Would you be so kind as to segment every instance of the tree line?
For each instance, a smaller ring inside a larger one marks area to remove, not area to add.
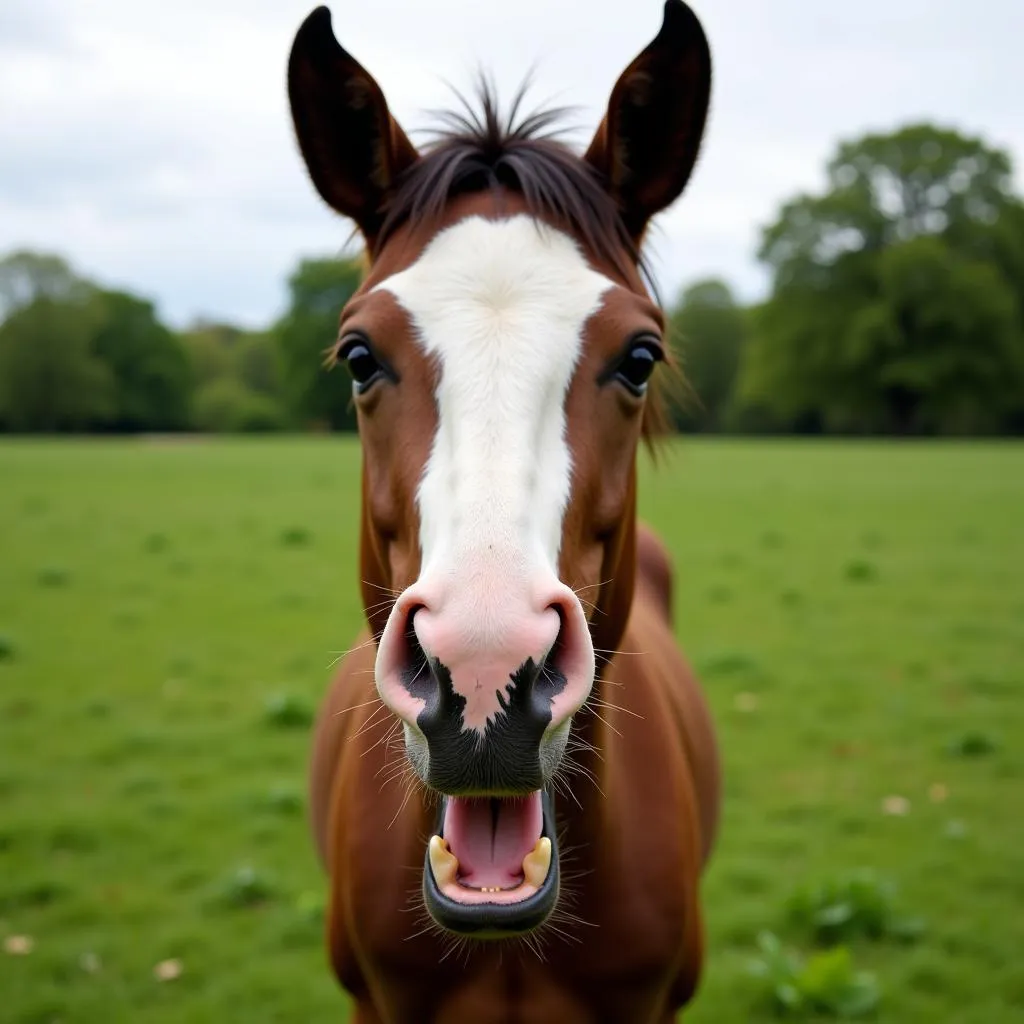
[[[687,286],[670,309],[670,336],[688,383],[674,410],[680,428],[689,431],[933,435],[1024,433],[1024,204],[1013,191],[1010,157],[978,139],[930,125],[913,125],[889,134],[869,135],[840,145],[826,169],[825,190],[791,198],[763,231],[758,256],[771,275],[769,297],[754,306],[739,303],[725,282],[707,279]],[[307,259],[290,276],[287,312],[264,331],[247,331],[224,323],[202,322],[178,333],[162,325],[151,302],[126,292],[106,289],[82,277],[58,256],[16,251],[0,261],[0,429],[15,432],[257,431],[354,428],[349,381],[342,371],[329,372],[324,355],[336,336],[338,312],[361,281],[361,266],[350,259]]]
[[[327,373],[325,352],[336,333],[339,311],[360,282],[360,268],[351,260],[309,260],[301,262],[289,281],[290,301],[287,313],[264,331],[248,331],[226,323],[199,322],[178,333],[161,323],[151,302],[127,292],[105,289],[80,276],[60,257],[21,251],[0,261],[0,427],[11,432],[148,432],[187,431],[229,432],[354,428],[350,386],[343,372]]]

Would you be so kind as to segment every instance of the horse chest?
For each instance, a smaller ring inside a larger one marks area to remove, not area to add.
[[[668,999],[673,979],[663,964],[638,974],[632,958],[610,970],[579,970],[578,953],[567,963],[555,953],[542,962],[534,954],[511,945],[500,951],[455,952],[439,964],[437,957],[412,969],[407,962],[400,971],[382,962],[374,979],[374,1012],[390,1024],[610,1024],[660,1022],[670,1013]]]
[[[592,1024],[627,1021],[633,1024],[666,1019],[681,981],[685,989],[699,962],[700,928],[694,895],[679,883],[669,891],[629,875],[622,862],[599,868],[589,886],[569,884],[568,898],[578,902],[529,945],[512,940],[497,947],[473,945],[424,929],[425,911],[419,910],[413,890],[387,908],[366,893],[389,891],[372,881],[384,868],[379,854],[372,869],[368,858],[342,888],[348,893],[332,945],[345,961],[334,960],[340,976],[360,980],[350,988],[369,995],[379,1019],[397,1024],[527,1024]]]

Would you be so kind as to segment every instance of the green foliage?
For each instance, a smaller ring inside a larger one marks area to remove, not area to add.
[[[80,278],[64,259],[56,255],[24,251],[14,252],[0,260],[0,320],[7,318],[17,311],[31,305],[38,299],[45,298],[57,303],[78,303],[84,301],[91,287],[84,279]]]
[[[1024,212],[1011,189],[1011,169],[1007,154],[954,132],[918,124],[887,135],[871,135],[843,145],[828,167],[828,188],[819,196],[801,196],[785,205],[776,221],[765,230],[760,256],[774,274],[774,292],[755,317],[755,336],[743,374],[741,393],[744,405],[764,408],[796,428],[867,433],[991,433],[1010,428],[1024,408],[1024,245],[1003,220],[1020,226]]]
[[[86,302],[66,302],[43,296],[19,308],[0,325],[0,421],[15,431],[59,431],[83,429],[109,419],[116,407],[116,382],[110,369],[95,353],[93,345],[95,311]]]
[[[358,287],[362,274],[360,266],[355,260],[311,259],[302,261],[289,280],[290,303],[288,311],[273,329],[280,353],[285,396],[291,415],[300,425],[355,430],[355,418],[351,397],[351,379],[342,371],[329,369],[326,364],[327,353],[336,342],[341,309]]]
[[[281,369],[274,339],[268,332],[247,332],[227,324],[201,322],[182,334],[181,341],[187,355],[196,389],[193,404],[193,423],[199,430],[207,432],[268,432],[282,430],[288,425],[288,417],[283,403]]]
[[[0,262],[0,300],[8,315],[0,326],[0,423],[16,431],[105,430],[175,430],[187,427],[190,380],[185,356],[176,338],[158,321],[151,303],[127,293],[103,290],[77,277],[60,258],[30,253],[16,253]]]
[[[868,972],[855,970],[849,949],[841,946],[817,953],[805,960],[795,953],[784,950],[776,935],[763,931],[758,937],[759,956],[750,963],[750,973],[762,981],[768,999],[777,1011],[787,1016],[810,1016],[821,1015],[843,1019],[862,1017],[873,1012],[879,1003],[880,991],[874,976]]]
[[[985,145],[981,140],[926,124],[917,124],[886,134],[872,134],[841,144],[827,168],[827,190],[820,196],[801,196],[785,205],[775,223],[765,230],[760,256],[776,274],[776,288],[797,284],[835,283],[828,270],[844,263],[844,256],[861,253],[876,253],[887,247],[917,238],[949,232],[958,237],[972,228],[988,229],[1014,201],[1012,194],[1012,170],[1008,154]],[[847,266],[847,280],[856,276],[855,264]]]
[[[901,941],[911,941],[921,936],[925,925],[920,919],[897,915],[894,905],[897,887],[891,880],[881,878],[871,870],[861,870],[800,887],[790,898],[787,909],[790,921],[821,945],[832,945],[862,937],[873,940],[894,939]]]
[[[91,349],[112,374],[114,383],[113,408],[102,424],[105,428],[121,431],[168,431],[184,429],[188,424],[190,381],[187,357],[179,341],[157,318],[152,304],[128,293],[111,291],[95,291],[89,301],[96,307]]]
[[[252,392],[277,399],[281,396],[282,386],[280,360],[274,336],[269,332],[246,332],[238,338],[234,353],[234,371],[240,381]]]
[[[194,425],[200,430],[208,432],[271,432],[284,428],[284,414],[280,404],[270,397],[248,389],[243,382],[233,377],[222,377],[209,382],[197,392],[194,401]]]
[[[228,325],[206,322],[199,322],[180,335],[182,345],[187,355],[192,379],[196,388],[201,389],[214,382],[229,378],[234,374],[234,352],[244,334],[239,328]]]
[[[685,289],[671,318],[670,337],[680,355],[688,386],[695,398],[676,414],[681,425],[697,429],[718,430],[722,428],[731,401],[748,331],[747,315],[736,303],[727,284],[713,279],[698,282]]]

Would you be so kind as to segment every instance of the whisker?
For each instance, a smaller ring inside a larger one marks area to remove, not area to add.
[[[447,959],[451,954],[457,950],[462,951],[465,947],[467,939],[461,938],[453,938],[452,943],[444,954],[439,959],[439,963]]]
[[[416,779],[414,778],[407,787],[402,802],[391,821],[388,825],[385,831],[389,831],[401,815],[409,801],[415,788]]]
[[[351,738],[353,741],[357,739],[367,731],[377,725],[380,725],[386,719],[378,719],[382,711],[386,713],[391,710],[382,701],[379,707],[375,709],[357,732]]]
[[[587,779],[595,788],[600,795],[604,798],[604,793],[596,776],[589,769],[567,757],[563,759],[558,771],[561,772],[564,768],[564,772],[580,775]]]
[[[372,588],[382,593],[386,593],[395,597],[400,596],[403,591],[398,589],[391,588],[375,582],[362,579],[359,581],[364,585]]]
[[[606,585],[614,582],[614,578],[609,578],[607,580],[592,584],[582,586],[578,588],[572,588],[574,593],[578,596],[584,591],[592,589],[597,589]]]
[[[371,746],[361,753],[360,757],[365,757],[383,743],[385,743],[391,739],[396,731],[400,728],[401,722],[396,720],[391,726],[389,730]],[[383,724],[383,722],[379,722],[378,725]]]
[[[579,746],[566,746],[565,756],[572,759],[572,755],[579,753],[591,754],[603,763],[606,760],[600,750],[590,744],[582,743],[582,740]]]
[[[394,783],[402,779],[409,781],[412,773],[411,767],[404,758],[397,766],[393,765],[390,766],[391,770],[382,782],[381,786],[381,790]]]
[[[334,716],[337,717],[358,709],[377,703],[383,703],[378,696],[367,701],[354,705],[348,707],[334,713]]]
[[[389,759],[378,771],[375,775],[375,777],[385,776],[383,780],[382,787],[402,776],[410,769],[408,762],[405,758],[401,758],[397,763]],[[388,753],[393,753],[390,749]]]
[[[327,653],[335,654],[337,656],[328,664],[327,668],[332,668],[350,655],[378,643],[382,634],[378,634],[369,638],[363,642],[353,647],[343,651],[332,651]]]
[[[595,704],[606,709],[622,712],[640,720],[644,720],[644,716],[626,707],[609,702],[591,695],[587,702],[589,704]]]
[[[608,728],[618,736],[621,737],[622,733],[608,722],[602,715],[591,706],[587,709]]]
[[[582,806],[566,780],[561,774],[562,768],[561,764],[552,777],[552,783],[559,795],[566,797],[574,802],[581,811],[583,810]]]

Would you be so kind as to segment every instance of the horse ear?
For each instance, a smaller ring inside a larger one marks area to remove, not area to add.
[[[337,43],[332,30],[330,10],[320,6],[308,16],[296,34],[288,62],[288,86],[291,112],[300,149],[313,182],[322,198],[336,211],[354,220],[371,248],[382,223],[384,207],[398,175],[418,158],[417,152],[389,111],[382,91],[372,76]]]
[[[672,203],[681,193],[690,176],[697,157],[709,103],[711,75],[710,49],[697,17],[682,0],[666,0],[662,27],[653,41],[633,60],[617,81],[610,98],[608,109],[584,158],[600,172],[617,202],[629,234],[639,243],[649,219]]]

